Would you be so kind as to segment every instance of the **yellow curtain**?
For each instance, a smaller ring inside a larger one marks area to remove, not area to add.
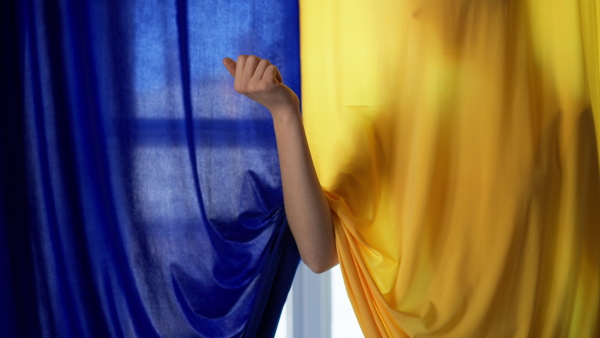
[[[320,180],[335,215],[336,244],[347,291],[366,337],[600,337],[600,187],[597,134],[600,130],[599,9],[596,0],[564,1],[528,0],[420,0],[391,1],[341,0],[304,0],[300,1],[303,115],[310,146]]]

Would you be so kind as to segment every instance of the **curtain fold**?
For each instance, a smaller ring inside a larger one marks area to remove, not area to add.
[[[294,1],[229,2],[209,1],[94,2],[33,0],[2,3],[2,38],[3,112],[0,122],[0,237],[0,269],[2,336],[41,337],[130,337],[193,336],[206,337],[273,336],[300,257],[285,220],[275,140],[268,111],[233,92],[233,81],[221,63],[222,57],[256,53],[277,63],[288,85],[299,92],[298,9]]]
[[[442,336],[453,337],[594,337],[600,335],[600,250],[600,186],[598,156],[599,101],[598,12],[596,1],[552,3],[537,0],[521,1],[326,1],[301,0],[301,44],[304,121],[317,171],[335,216],[336,242],[347,291],[366,337]]]

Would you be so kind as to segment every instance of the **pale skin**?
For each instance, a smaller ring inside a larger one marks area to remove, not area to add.
[[[331,211],[319,182],[310,153],[300,113],[298,96],[284,84],[278,69],[267,60],[254,56],[240,55],[236,62],[227,57],[222,61],[230,74],[235,78],[234,85],[235,90],[267,108],[272,115],[278,150],[286,214],[290,228],[297,244],[303,262],[314,272],[321,273],[326,271],[338,264]]]

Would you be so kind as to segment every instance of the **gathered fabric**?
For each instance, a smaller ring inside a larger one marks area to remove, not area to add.
[[[479,0],[411,1],[328,1],[304,0],[300,2],[303,111],[306,131],[318,175],[334,214],[337,249],[347,291],[365,336],[370,337],[595,337],[600,336],[600,168],[598,160],[598,134],[600,126],[600,63],[599,59],[600,9],[595,0],[552,2],[538,0],[516,1]]]

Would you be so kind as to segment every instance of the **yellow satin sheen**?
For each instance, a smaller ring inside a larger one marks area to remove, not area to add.
[[[336,244],[346,287],[365,336],[372,337],[600,337],[600,184],[596,130],[600,127],[599,7],[595,0],[567,1],[523,0],[433,0],[419,1],[301,0],[300,5],[303,115],[305,126],[317,172],[335,215]]]

